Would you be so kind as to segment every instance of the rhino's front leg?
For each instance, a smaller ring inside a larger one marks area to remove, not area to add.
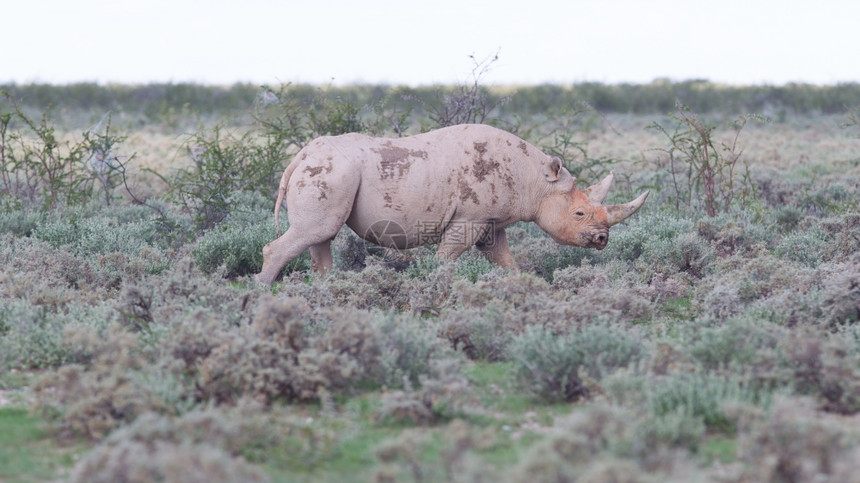
[[[489,261],[498,265],[506,269],[517,270],[518,268],[507,241],[504,228],[498,228],[485,242],[479,243],[476,246],[485,256]]]
[[[463,233],[457,230],[448,229],[443,233],[435,255],[436,259],[440,261],[454,261],[471,246],[467,241]]]

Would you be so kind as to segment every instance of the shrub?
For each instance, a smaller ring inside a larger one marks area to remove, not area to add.
[[[732,372],[751,370],[755,371],[756,365],[760,363],[763,358],[773,352],[786,334],[786,329],[778,325],[756,320],[751,318],[740,317],[729,319],[725,324],[702,328],[694,335],[695,339],[690,348],[690,353],[707,371],[717,371],[724,369]]]
[[[452,286],[457,276],[455,264],[449,263],[436,264],[432,253],[418,258],[408,267],[406,272],[410,279],[411,287],[407,289],[409,293],[409,306],[414,313],[422,315],[440,315],[441,309],[453,303],[452,296]]]
[[[382,258],[369,256],[366,261],[366,267],[360,272],[333,272],[328,276],[321,279],[318,283],[319,289],[328,292],[335,306],[365,309],[373,308],[386,309],[392,308],[401,310],[408,307],[410,296],[408,292],[408,284],[404,284],[403,275],[387,266]],[[356,291],[355,287],[360,285],[364,288],[360,291]]]
[[[783,237],[775,249],[775,255],[781,258],[791,260],[813,268],[817,266],[825,260],[830,251],[827,247],[829,241],[825,233],[819,229],[815,228],[810,230],[796,231],[788,234]]]
[[[197,241],[191,251],[195,261],[204,273],[210,274],[224,267],[224,276],[234,278],[261,271],[263,260],[262,249],[266,244],[274,239],[274,223],[268,201],[258,194],[246,192],[239,192],[226,197],[226,203],[229,209],[222,221],[204,233]],[[283,271],[306,270],[310,267],[309,255],[306,253],[287,264]]]
[[[676,101],[675,110],[670,116],[675,123],[672,133],[656,121],[649,127],[666,136],[670,146],[661,150],[666,154],[662,168],[667,171],[673,190],[669,200],[675,205],[676,211],[680,211],[682,205],[699,209],[703,204],[708,217],[714,217],[720,212],[728,213],[735,203],[743,207],[758,196],[751,180],[749,169],[738,142],[741,132],[752,116],[742,116],[732,123],[734,138],[717,146],[713,136],[714,126],[705,124],[689,106]]]
[[[438,373],[438,368],[434,366],[439,360],[456,359],[455,355],[436,334],[436,327],[424,320],[406,316],[397,316],[390,314],[376,315],[373,320],[374,328],[379,333],[380,357],[377,375],[372,379],[377,383],[390,388],[402,387],[407,384],[414,387],[423,386],[421,380]]]
[[[619,284],[614,287],[586,287],[582,289],[568,301],[576,315],[576,319],[583,322],[608,323],[621,321],[636,322],[644,322],[651,318],[653,311],[653,303],[642,295],[634,288],[624,287]]]
[[[241,441],[248,438],[243,431],[262,437],[264,432],[248,424],[244,418],[230,418],[211,409],[202,412],[191,413],[178,420],[173,420],[151,413],[140,416],[134,423],[115,432],[87,454],[76,464],[72,474],[72,481],[188,481],[197,482],[220,481],[267,481],[265,474],[250,465],[237,454],[241,447]]]
[[[220,225],[208,231],[198,239],[196,244],[191,251],[195,261],[204,273],[211,274],[223,268],[223,276],[231,278],[240,277],[245,275],[257,273],[261,270],[263,263],[262,249],[272,238],[272,225],[267,222],[261,222],[251,226],[226,226]],[[310,264],[307,255],[291,261],[285,268],[286,271],[308,269]]]
[[[135,375],[144,372],[148,362],[134,336],[125,331],[115,327],[102,337],[85,328],[67,338],[67,343],[73,346],[80,354],[77,358],[84,364],[67,364],[52,372],[45,374],[34,387],[38,407],[45,416],[57,422],[57,431],[63,437],[84,436],[97,441],[123,423],[131,422],[138,416],[149,411],[168,411],[163,401]]]
[[[374,373],[380,358],[378,336],[369,322],[366,314],[341,311],[331,312],[334,322],[318,335],[309,335],[305,328],[305,305],[294,299],[280,300],[268,298],[261,301],[251,326],[242,329],[208,354],[199,364],[198,397],[202,400],[210,398],[220,402],[233,403],[246,394],[268,405],[277,400],[318,400],[324,392],[344,392],[363,382],[368,375]]]
[[[648,354],[647,347],[634,329],[617,326],[597,324],[582,327],[578,332],[571,333],[569,337],[576,338],[584,353],[583,369],[589,377],[599,380],[618,369],[625,368],[643,361]]]
[[[647,392],[647,402],[650,414],[657,418],[679,418],[684,423],[694,424],[698,420],[711,430],[733,434],[735,430],[734,423],[726,412],[725,405],[729,403],[747,403],[755,405],[768,406],[770,395],[736,378],[707,374],[688,374],[680,373],[665,376],[657,379]],[[691,440],[679,442],[689,444]]]
[[[516,372],[521,384],[530,392],[549,402],[567,401],[572,402],[589,395],[589,390],[580,375],[580,368],[583,364],[584,352],[576,342],[556,335],[542,327],[530,327],[512,342],[511,353],[516,365]]]
[[[593,265],[590,263],[584,263],[579,266],[571,266],[555,271],[553,278],[553,286],[568,292],[575,294],[587,287],[600,288],[607,288],[611,286],[611,282],[605,266]]]
[[[511,352],[516,365],[517,375],[525,388],[547,401],[565,401],[570,402],[589,395],[588,383],[582,379],[586,376],[596,381],[618,368],[625,367],[640,360],[645,355],[641,343],[626,332],[599,325],[583,327],[580,331],[560,336],[540,327],[531,327],[511,342]]]
[[[112,318],[110,307],[105,305],[92,306],[71,302],[61,310],[44,306],[34,306],[29,302],[22,300],[15,300],[10,303],[4,303],[0,309],[0,367],[11,367],[25,369],[39,369],[56,368],[68,363],[80,362],[79,350],[69,344],[69,335],[78,331],[104,331]]]
[[[51,313],[47,307],[33,306],[27,301],[16,301],[12,303],[4,303],[0,311],[0,367],[12,367],[28,369],[52,367],[58,367],[68,361],[68,354],[62,345],[64,328],[66,320],[61,316]]]
[[[57,213],[55,220],[45,216],[38,222],[32,233],[33,238],[44,242],[56,249],[62,248],[89,261],[92,268],[102,272],[108,277],[119,278],[125,275],[139,276],[145,273],[159,273],[170,263],[166,251],[168,247],[164,236],[166,227],[163,223],[167,218],[154,218],[151,212],[145,211],[140,207],[123,207],[99,208],[93,213],[87,213],[88,205]]]
[[[124,181],[125,165],[119,160],[115,147],[124,141],[125,137],[111,133],[110,114],[106,115],[93,130],[82,132],[83,141],[65,141],[58,135],[46,109],[39,120],[32,119],[12,96],[5,91],[0,91],[1,101],[11,107],[10,111],[0,113],[0,194],[18,204],[25,203],[46,210],[64,203],[69,204],[87,203],[97,194],[95,184],[98,180],[104,189],[106,204],[110,204],[111,190],[119,184],[119,177]]]
[[[417,101],[426,112],[432,124],[427,130],[460,124],[481,124],[495,120],[492,116],[493,111],[510,100],[509,96],[496,100],[491,96],[486,88],[480,85],[483,78],[498,59],[498,53],[492,57],[488,57],[482,60],[477,60],[474,56],[470,56],[473,62],[472,77],[471,82],[461,84],[449,90],[438,86],[435,90],[435,99],[429,101],[417,96],[407,96],[407,99]]]
[[[843,257],[849,257],[860,250],[860,214],[854,213],[837,217],[829,218],[822,220],[819,225],[821,229],[825,231],[831,240],[830,249],[833,254],[833,260],[839,260]]]
[[[714,275],[701,282],[696,289],[693,299],[693,306],[705,314],[718,319],[723,319],[739,314],[749,307],[770,305],[770,310],[782,312],[781,316],[792,315],[786,313],[789,309],[804,310],[804,308],[788,306],[774,307],[771,298],[785,295],[788,299],[797,298],[798,294],[809,290],[814,286],[809,271],[798,267],[794,264],[781,259],[764,255],[750,259],[737,256],[723,260],[714,266]]]
[[[387,392],[383,394],[377,416],[383,420],[400,421],[409,421],[415,424],[430,424],[450,420],[456,417],[463,417],[475,412],[477,407],[477,402],[467,378],[460,372],[460,363],[455,359],[440,359],[435,362],[429,375],[419,376],[420,387],[415,389],[406,377],[403,382],[403,389]]]
[[[775,235],[759,221],[754,220],[749,212],[742,212],[737,214],[721,214],[715,217],[699,220],[696,225],[696,230],[701,237],[710,242],[718,255],[723,256],[754,251],[760,245],[770,243]]]
[[[820,417],[809,402],[802,399],[779,399],[770,415],[758,424],[752,425],[740,435],[740,447],[738,453],[747,465],[744,477],[758,481],[809,481],[815,479],[830,479],[843,482],[843,477],[852,478],[847,471],[857,469],[852,448],[856,448],[857,434],[841,421]]]
[[[258,142],[253,133],[246,133],[237,137],[225,132],[222,127],[217,126],[210,132],[198,132],[189,143],[188,152],[193,163],[191,167],[180,169],[171,179],[171,197],[181,204],[186,210],[194,215],[198,228],[209,229],[223,220],[231,211],[231,195],[241,191],[250,191],[269,197],[276,191],[283,168],[282,164],[284,151],[279,139],[266,138],[263,143]]]
[[[825,272],[821,285],[820,299],[823,322],[830,325],[850,324],[860,321],[860,260],[856,257],[851,262],[835,265]]]
[[[471,308],[465,309],[451,309],[444,312],[441,319],[441,326],[439,330],[439,335],[449,341],[453,350],[461,350],[472,360],[501,361],[510,360],[509,347],[510,341],[527,327],[516,315],[512,317],[495,303],[483,310]]]
[[[0,233],[8,233],[16,237],[29,237],[39,224],[43,216],[42,212],[14,209],[9,211],[0,212]]]
[[[634,443],[636,426],[635,416],[622,408],[599,403],[576,409],[556,423],[554,430],[533,446],[521,459],[512,472],[511,481],[521,482],[532,481],[616,481],[620,482],[639,481],[646,478],[647,470],[639,464],[630,450]]]
[[[631,224],[623,229],[617,229],[612,233],[610,242],[602,255],[605,258],[632,261],[641,259],[649,269],[657,272],[672,273],[684,271],[696,276],[702,276],[714,257],[711,249],[697,237],[690,220],[672,215],[666,212],[652,212],[639,217]]]
[[[464,278],[474,283],[482,276],[496,269],[496,265],[489,261],[484,256],[480,255],[473,251],[470,251],[465,254],[456,260],[456,274],[460,277]]]
[[[860,339],[854,326],[848,326],[832,334],[809,328],[794,331],[782,341],[780,364],[783,376],[792,387],[796,394],[816,396],[825,410],[839,413],[850,414],[860,412],[860,371],[857,366],[860,361]]]

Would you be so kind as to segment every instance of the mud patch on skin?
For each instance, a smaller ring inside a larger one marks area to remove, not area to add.
[[[383,196],[385,202],[384,207],[384,208],[393,209],[396,211],[402,211],[402,207],[401,206],[394,203],[392,195],[389,193],[385,193]]]
[[[318,202],[329,197],[326,195],[330,192],[329,187],[325,181],[319,180],[312,182],[313,186],[319,190],[319,195],[317,198]]]
[[[472,173],[479,182],[483,182],[488,176],[499,171],[500,167],[500,163],[492,159],[485,159],[485,155],[487,151],[487,142],[475,142],[473,146],[477,154],[474,158]]]
[[[510,168],[512,161],[510,157],[506,156],[503,159],[503,165],[498,172],[500,172],[499,177],[504,183],[506,187],[510,190],[515,190],[515,180]]]
[[[322,166],[310,167],[312,166],[308,166],[303,169],[303,172],[308,172],[310,177],[314,177],[322,172],[324,168]]]
[[[459,182],[459,197],[460,201],[465,202],[470,200],[476,205],[480,205],[479,200],[477,194],[471,187],[466,180],[462,179]]]
[[[530,155],[528,151],[528,146],[524,141],[520,141],[519,146],[518,144],[519,149],[523,152],[525,156],[529,157]]]
[[[386,179],[401,178],[408,173],[413,159],[420,159],[425,160],[429,157],[427,151],[419,150],[412,150],[396,146],[389,141],[384,144],[380,149],[371,149],[380,156],[380,160],[379,169],[381,178]]]

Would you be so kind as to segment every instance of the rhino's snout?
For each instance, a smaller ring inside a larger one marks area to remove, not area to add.
[[[609,237],[608,231],[600,231],[592,233],[586,235],[590,242],[590,247],[595,248],[601,251],[607,245]]]

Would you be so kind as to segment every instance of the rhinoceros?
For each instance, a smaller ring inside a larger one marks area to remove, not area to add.
[[[649,196],[647,191],[627,204],[602,206],[613,179],[613,173],[588,189],[576,189],[575,179],[558,158],[542,153],[538,148],[508,132],[486,125],[458,125],[403,138],[378,138],[359,134],[319,137],[299,151],[282,176],[274,211],[276,227],[281,204],[286,197],[289,228],[263,248],[263,268],[256,278],[260,283],[271,285],[286,264],[310,248],[313,271],[324,272],[332,267],[330,243],[345,223],[361,238],[384,247],[403,249],[438,243],[436,258],[452,260],[474,245],[492,262],[509,269],[517,268],[505,236],[505,227],[519,221],[534,222],[560,244],[603,249],[609,240],[609,228],[635,213]]]

